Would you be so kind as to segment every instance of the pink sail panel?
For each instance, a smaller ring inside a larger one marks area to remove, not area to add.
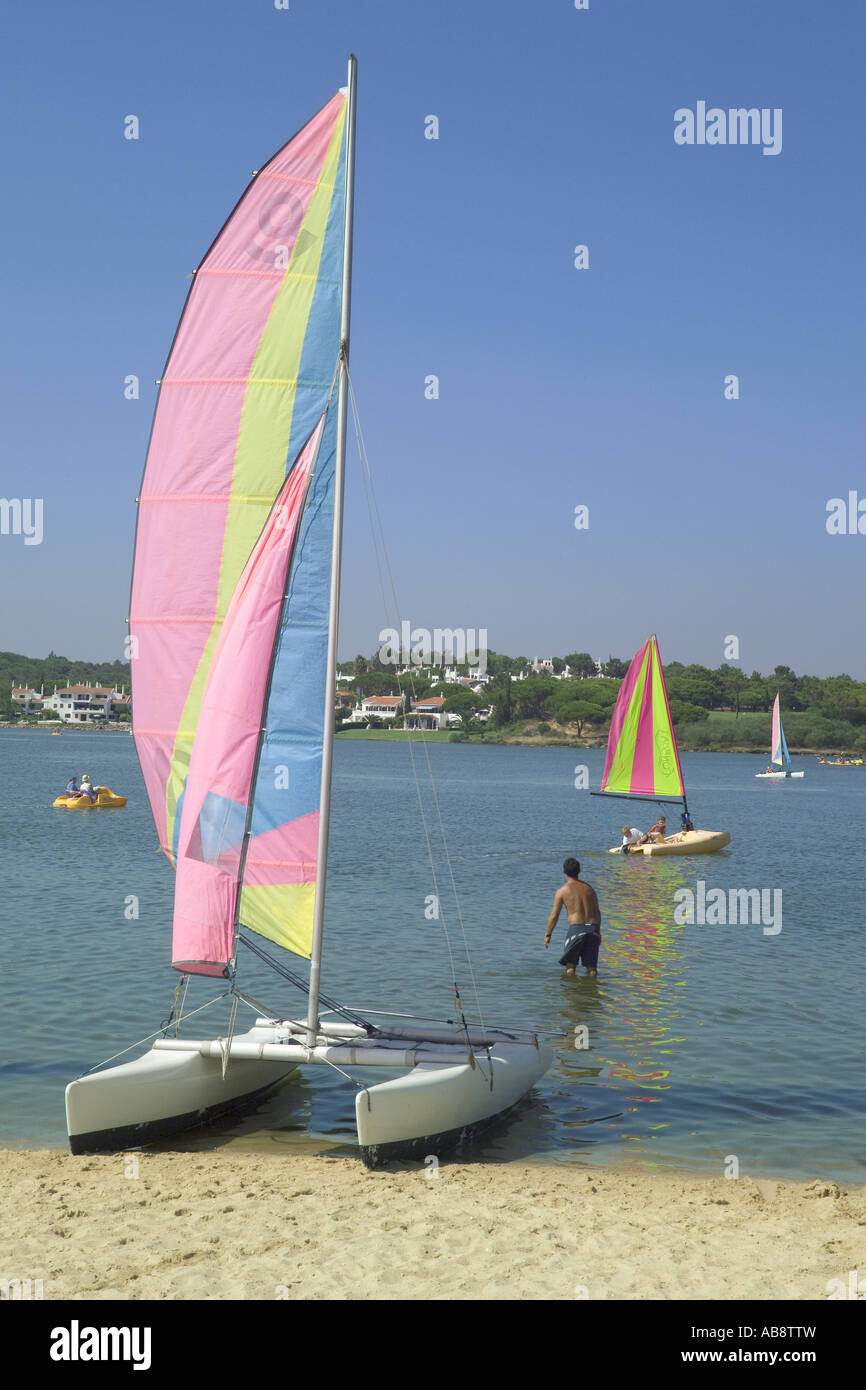
[[[619,690],[609,733],[601,791],[620,795],[639,795],[680,798],[684,796],[684,787],[657,641],[653,634],[636,653]]]
[[[782,733],[780,713],[780,696],[778,692],[773,705],[772,716],[771,747],[771,761],[781,767],[783,762],[782,745]]]
[[[223,622],[206,685],[186,786],[180,830],[175,897],[173,960],[175,967],[192,973],[221,974],[232,957],[239,862],[245,832],[271,661],[293,549],[324,424],[324,414],[292,468],[237,586]]]
[[[314,883],[316,874],[319,821],[319,811],[314,811],[252,838],[249,843],[243,878],[244,887],[261,887],[285,884]]]
[[[132,638],[133,722],[136,744],[162,847],[171,858],[178,842],[178,814],[204,689],[222,621],[236,584],[292,459],[324,406],[330,383],[310,348],[322,333],[328,340],[327,360],[333,360],[338,340],[339,288],[324,248],[341,230],[346,98],[341,91],[259,171],[197,269],[163,375],[140,498],[130,622]]]

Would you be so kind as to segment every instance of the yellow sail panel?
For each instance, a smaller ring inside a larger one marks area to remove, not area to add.
[[[315,894],[315,883],[305,883],[243,886],[240,895],[239,917],[244,925],[289,951],[307,959],[311,958]]]
[[[657,640],[653,634],[635,655],[620,688],[612,720],[601,787],[602,792],[632,795],[684,797],[684,790],[678,752],[672,725]]]
[[[655,795],[679,797],[684,796],[684,787],[677,746],[673,729],[657,640],[653,636],[651,665],[652,669],[653,749],[653,790]]]
[[[624,794],[630,793],[640,716],[643,708],[649,662],[649,654],[646,643],[633,660],[619,692],[609,734],[606,761],[600,790]]]

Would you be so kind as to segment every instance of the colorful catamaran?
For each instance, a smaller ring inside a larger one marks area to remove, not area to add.
[[[631,847],[629,851],[653,856],[707,853],[721,849],[731,841],[729,832],[696,829],[692,826],[656,636],[652,635],[634,656],[619,691],[611,723],[600,791],[592,794],[641,801],[682,804],[681,830],[659,841]],[[622,853],[622,846],[617,846],[611,853]]]
[[[774,766],[755,776],[759,778],[771,780],[780,780],[788,778],[804,778],[804,771],[793,771],[780,713],[780,696],[777,691],[772,712],[771,748],[771,762]]]
[[[66,1088],[68,1131],[73,1152],[120,1148],[170,1135],[259,1099],[301,1065],[387,1069],[398,1074],[378,1084],[355,1082],[358,1141],[368,1163],[393,1155],[438,1153],[512,1106],[550,1066],[552,1055],[529,1030],[471,1028],[456,994],[456,1021],[436,1026],[404,1015],[346,1008],[321,992],[347,411],[355,91],[355,59],[350,60],[349,82],[254,178],[196,273],[164,371],[140,499],[131,607],[134,734],[162,848],[176,869],[172,964],[182,974],[226,978],[232,1006],[227,1037],[212,1040],[160,1035],[149,1052],[130,1063],[89,1072]],[[290,1017],[248,998],[237,983],[240,948],[248,949],[309,996],[305,1018]],[[308,979],[264,952],[258,937],[311,962]],[[243,1003],[258,1015],[250,1032],[235,1033],[236,1014]]]

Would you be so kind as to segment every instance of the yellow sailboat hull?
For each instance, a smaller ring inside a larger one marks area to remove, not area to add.
[[[730,844],[731,834],[726,831],[712,831],[697,829],[692,831],[681,832],[660,842],[629,848],[629,855],[640,854],[645,856],[686,855],[713,853]],[[615,854],[622,853],[621,845],[608,851]]]

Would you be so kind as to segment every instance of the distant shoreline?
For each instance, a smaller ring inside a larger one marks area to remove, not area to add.
[[[41,733],[94,732],[120,734],[130,734],[131,726],[116,725],[104,726],[91,724],[83,725],[72,724],[59,726],[46,723],[40,724],[28,724],[15,721],[0,722],[0,729]]]
[[[464,738],[452,738],[454,731],[426,731],[423,735],[424,742],[449,743],[487,747],[515,746],[536,747],[560,747],[582,752],[590,749],[605,750],[607,739],[592,739],[587,741],[557,737],[506,735],[496,737],[469,735]],[[405,742],[414,736],[414,742],[423,741],[416,731],[359,729],[338,731],[336,739]],[[678,740],[679,752],[743,753],[768,758],[766,746],[760,743],[708,748],[700,748]],[[789,747],[791,757],[816,758],[824,756],[823,750]]]
[[[454,730],[426,731],[419,737],[419,731],[354,729],[337,731],[335,739],[350,741],[382,741],[407,742],[411,737],[416,742],[462,744],[469,746],[492,747],[508,746],[569,748],[577,752],[606,749],[606,739],[585,740],[527,735],[505,735],[498,737],[471,735],[461,738],[454,738]],[[52,726],[20,724],[15,722],[0,722],[0,730],[21,731],[50,734],[57,732],[115,734],[130,735],[131,729],[127,726],[70,725],[57,730]],[[697,752],[746,754],[768,758],[765,744],[745,744],[733,746],[694,747],[688,741],[678,742],[679,752]],[[844,756],[839,750],[821,750],[792,746],[789,750],[792,757],[806,758],[835,757]]]

